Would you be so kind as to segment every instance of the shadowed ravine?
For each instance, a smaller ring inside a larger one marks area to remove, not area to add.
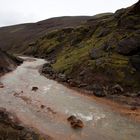
[[[6,108],[10,112],[15,113],[16,115],[23,124],[29,127],[32,127],[36,129],[41,133],[48,135],[57,140],[63,139],[67,140],[71,139],[72,140],[125,140],[138,140],[140,137],[139,129],[140,131],[140,124],[130,120],[113,111],[107,106],[98,103],[88,97],[86,98],[82,95],[78,94],[74,91],[54,81],[48,79],[40,75],[38,71],[41,65],[42,65],[46,62],[42,59],[35,59],[23,58],[27,60],[14,71],[5,75],[6,76],[1,77],[0,82],[4,83],[4,88],[0,88],[0,107]],[[67,117],[74,114],[84,122],[84,128],[80,130],[73,130],[67,121]],[[37,86],[39,88],[36,92],[31,90],[33,86]]]

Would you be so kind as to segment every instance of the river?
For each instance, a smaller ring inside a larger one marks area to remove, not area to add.
[[[23,124],[29,127],[34,128],[41,133],[51,136],[54,140],[140,140],[140,123],[131,120],[125,117],[114,111],[108,106],[97,102],[90,98],[83,95],[79,94],[75,91],[64,86],[60,84],[55,81],[48,79],[41,75],[38,71],[39,69],[46,61],[42,59],[35,59],[24,57],[25,60],[23,64],[17,67],[17,69],[1,77],[0,82],[4,83],[4,88],[0,88],[0,107],[6,108],[10,112],[14,113],[20,120]],[[67,118],[71,115],[75,115],[79,118],[84,122],[84,129],[75,130],[71,127],[67,121]],[[39,88],[36,92],[31,89],[35,86]]]

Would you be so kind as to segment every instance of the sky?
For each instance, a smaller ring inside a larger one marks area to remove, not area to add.
[[[137,2],[139,0],[0,0],[0,27],[5,26],[23,23],[35,22],[53,17],[64,16],[86,15],[92,16],[93,15],[106,12],[114,12],[118,9],[127,7]]]

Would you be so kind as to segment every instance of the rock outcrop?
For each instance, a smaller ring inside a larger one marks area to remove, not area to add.
[[[1,49],[0,52],[0,76],[4,74],[5,73],[9,72],[15,69],[16,67],[17,66],[22,63],[22,59],[20,59],[3,51]]]

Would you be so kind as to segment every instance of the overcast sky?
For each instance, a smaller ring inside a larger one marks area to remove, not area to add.
[[[34,22],[42,20],[53,17],[62,16],[85,15],[94,15],[99,13],[108,12],[114,12],[118,9],[129,6],[137,2],[139,0],[0,0],[0,26],[4,26],[22,23],[29,22]]]

